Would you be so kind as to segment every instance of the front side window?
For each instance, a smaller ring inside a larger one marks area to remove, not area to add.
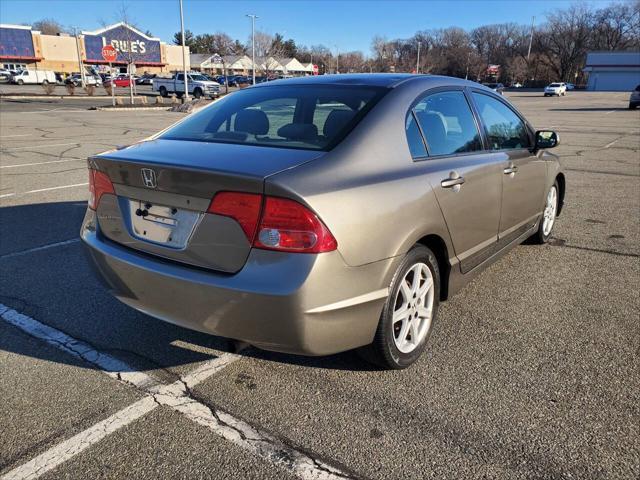
[[[489,96],[474,92],[473,96],[479,112],[480,117],[485,127],[489,142],[489,149],[494,150],[528,148],[530,145],[529,136],[524,122],[508,107],[504,103]]]
[[[424,134],[430,155],[447,155],[471,152],[482,150],[482,146],[479,133],[470,108],[462,90],[437,93],[427,96],[414,107],[414,113]]]
[[[348,133],[386,92],[385,88],[374,87],[335,85],[299,85],[275,86],[249,88],[225,97],[212,105],[192,115],[165,133],[159,138],[180,140],[257,145],[262,146],[324,150],[330,149]]]

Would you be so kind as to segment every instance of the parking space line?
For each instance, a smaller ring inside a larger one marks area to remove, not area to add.
[[[5,474],[2,480],[34,479],[58,466],[120,428],[140,418],[159,405],[167,406],[179,412],[192,421],[207,428],[221,437],[306,480],[317,480],[350,479],[354,476],[303,451],[299,450],[235,417],[228,413],[206,404],[194,397],[192,387],[239,359],[239,355],[227,353],[206,362],[172,384],[164,385],[149,375],[135,370],[122,361],[62,332],[0,304],[0,318],[30,335],[37,338],[97,367],[113,378],[133,386],[144,392],[147,396],[106,419]]]
[[[1,318],[6,322],[18,328],[24,332],[49,344],[79,359],[89,363],[99,368],[105,373],[113,378],[143,389],[162,384],[161,382],[147,374],[138,371],[131,366],[111,355],[98,351],[85,342],[76,339],[54,328],[44,324],[28,316],[0,304]]]
[[[10,138],[21,137],[32,136],[32,134],[17,134],[13,135],[0,135],[0,140],[4,138]]]
[[[89,185],[88,182],[83,183],[53,187],[32,190],[24,192],[16,192],[5,194],[0,195],[0,198],[3,198],[18,195],[24,195],[43,192],[48,191],[63,189]]]
[[[10,151],[28,149],[33,149],[49,147],[65,146],[74,145],[80,146],[80,144],[76,142],[72,143],[50,144],[49,144],[42,145],[34,144],[26,146],[16,147],[2,147],[2,150],[6,151]]]
[[[67,159],[57,160],[42,162],[28,163],[24,164],[4,165],[5,166],[0,165],[0,169],[7,168],[14,168],[35,166],[60,163],[76,161],[87,161],[83,158],[74,158],[72,159]]]
[[[158,405],[152,397],[147,396],[104,420],[50,449],[26,463],[3,475],[2,480],[21,480],[34,479],[55,468],[83,451],[112,433],[140,418],[155,409]]]
[[[28,249],[10,253],[4,255],[0,255],[0,259],[10,258],[25,255],[31,253],[61,246],[63,246],[79,242],[81,238],[74,238],[65,241],[57,242],[36,247]]]

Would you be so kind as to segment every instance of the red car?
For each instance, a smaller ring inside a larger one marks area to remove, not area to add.
[[[119,75],[113,79],[108,80],[104,82],[105,86],[110,86],[112,80],[116,87],[129,87],[130,83],[135,83],[135,77],[129,78],[127,74],[122,74],[120,75]]]

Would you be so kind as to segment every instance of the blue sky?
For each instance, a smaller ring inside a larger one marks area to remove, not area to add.
[[[341,51],[360,50],[369,55],[371,38],[378,33],[390,39],[409,37],[419,30],[455,26],[469,29],[484,24],[510,22],[530,24],[532,16],[536,16],[536,23],[541,22],[545,12],[571,5],[571,0],[512,0],[388,1],[380,0],[340,1],[264,0],[258,1],[184,0],[185,27],[196,33],[210,33],[222,31],[244,42],[250,35],[250,20],[244,16],[248,13],[257,14],[256,28],[273,34],[278,32],[302,45],[322,44]],[[116,11],[126,4],[130,17],[144,30],[148,30],[165,41],[170,42],[174,33],[180,29],[178,0],[0,0],[0,23],[31,23],[42,18],[53,18],[66,26],[75,25],[84,30],[94,30],[119,20]],[[588,2],[598,7],[608,4],[607,0]]]

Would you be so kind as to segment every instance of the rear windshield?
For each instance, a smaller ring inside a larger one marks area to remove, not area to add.
[[[558,83],[553,83],[549,85],[551,86],[549,87],[559,87],[562,85]]]
[[[330,149],[343,139],[386,92],[387,88],[337,85],[274,85],[267,87],[248,88],[229,95],[188,118],[159,137],[165,139],[254,145],[276,147],[324,150]]]

